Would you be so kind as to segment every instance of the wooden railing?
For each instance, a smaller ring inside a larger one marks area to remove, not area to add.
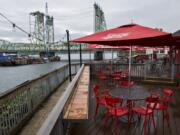
[[[41,127],[38,132],[37,135],[63,135],[66,133],[64,132],[67,128],[65,129],[63,122],[63,110],[65,105],[68,101],[68,100],[71,96],[75,87],[76,86],[80,76],[83,70],[84,66],[83,64],[82,66],[76,75],[73,79],[72,81],[68,86],[63,94],[59,99],[57,103]]]
[[[17,132],[31,115],[34,113],[37,108],[52,92],[56,90],[56,88],[68,78],[69,74],[68,65],[66,65],[58,69],[53,71],[36,79],[29,81],[26,82],[2,94],[0,94],[0,135],[3,135],[16,134]],[[80,67],[80,65],[78,64],[73,64],[72,67],[72,74],[76,74],[76,73]]]

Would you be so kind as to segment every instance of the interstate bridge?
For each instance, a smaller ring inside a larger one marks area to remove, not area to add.
[[[63,52],[67,52],[68,49],[66,41],[62,41],[60,40],[56,42],[54,40],[54,19],[52,16],[48,15],[47,2],[46,5],[46,13],[42,13],[38,11],[29,13],[29,20],[30,32],[28,32],[17,25],[4,15],[1,12],[0,15],[2,17],[15,28],[19,29],[21,31],[26,34],[30,43],[14,43],[1,39],[0,40],[0,52],[14,53],[27,54],[37,54],[41,52],[46,52],[47,50],[50,52],[59,52],[59,53]],[[104,13],[100,7],[95,3],[94,6],[94,13],[96,13],[92,16],[94,19],[94,26],[93,31],[95,32],[102,31],[107,29],[106,24]],[[70,43],[70,50],[73,52],[79,51],[80,46],[76,43]],[[88,44],[81,44],[81,47],[82,51],[88,51],[88,49],[86,49],[87,45]]]

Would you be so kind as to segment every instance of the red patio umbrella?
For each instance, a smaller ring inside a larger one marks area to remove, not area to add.
[[[137,24],[127,24],[129,25],[125,25],[115,28],[100,32],[90,35],[80,38],[72,40],[72,42],[78,42],[85,43],[106,45],[117,46],[137,45],[140,46],[165,46],[165,45],[169,46],[173,45],[173,44],[175,41],[171,34],[169,33],[163,32],[156,29],[151,28],[142,26]]]

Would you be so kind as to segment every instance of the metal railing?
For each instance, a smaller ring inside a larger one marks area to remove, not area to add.
[[[175,74],[180,73],[180,64],[175,64],[174,66],[175,70],[174,68],[175,71]]]
[[[97,62],[99,63],[91,63],[91,74],[94,75],[95,75],[97,70],[101,69],[104,73],[109,72],[111,72],[106,70],[107,67],[111,67],[113,72],[124,71],[128,71],[129,64],[125,64],[113,63],[112,64],[108,63],[101,63]],[[133,78],[144,79],[145,75],[145,65],[143,64],[132,64],[131,67],[131,77]]]
[[[68,77],[69,76],[68,65],[66,65],[45,75],[41,76],[40,77],[30,81],[28,81],[2,94],[0,94],[0,135],[3,135],[16,134],[19,129],[24,125],[26,121],[35,111],[39,106],[52,92],[56,90],[60,84],[64,82]],[[78,64],[72,64],[72,74],[76,74],[81,65]]]
[[[170,66],[171,65],[165,65],[167,66],[162,65],[154,64],[156,65],[150,64],[137,64],[133,63],[132,65],[131,63],[131,76],[132,80],[133,78],[141,80],[145,80],[149,78],[153,79],[154,78],[158,78],[171,79],[173,80],[176,73],[176,72],[180,71],[180,66],[178,64],[174,65],[174,64]],[[100,61],[101,62],[92,62],[91,65],[91,73],[92,75],[96,75],[96,71],[100,69],[105,73],[111,72],[106,70],[107,67],[111,67],[112,68],[112,72],[123,71],[128,71],[129,64],[117,63],[104,62]]]
[[[37,134],[38,135],[62,135],[66,133],[64,133],[63,116],[63,111],[64,107],[71,95],[74,89],[83,70],[84,66],[83,64],[82,66],[74,78],[68,86],[63,94],[59,99],[57,103],[51,112],[48,116],[48,117],[43,124],[39,130]]]

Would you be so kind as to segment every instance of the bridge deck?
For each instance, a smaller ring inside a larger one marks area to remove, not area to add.
[[[39,129],[42,125],[48,116],[49,113],[51,112],[53,108],[56,104],[59,98],[62,94],[67,86],[69,82],[68,80],[67,80],[49,97],[50,98],[46,100],[39,109],[33,116],[30,120],[24,127],[19,134],[20,135],[35,135],[37,133]]]

